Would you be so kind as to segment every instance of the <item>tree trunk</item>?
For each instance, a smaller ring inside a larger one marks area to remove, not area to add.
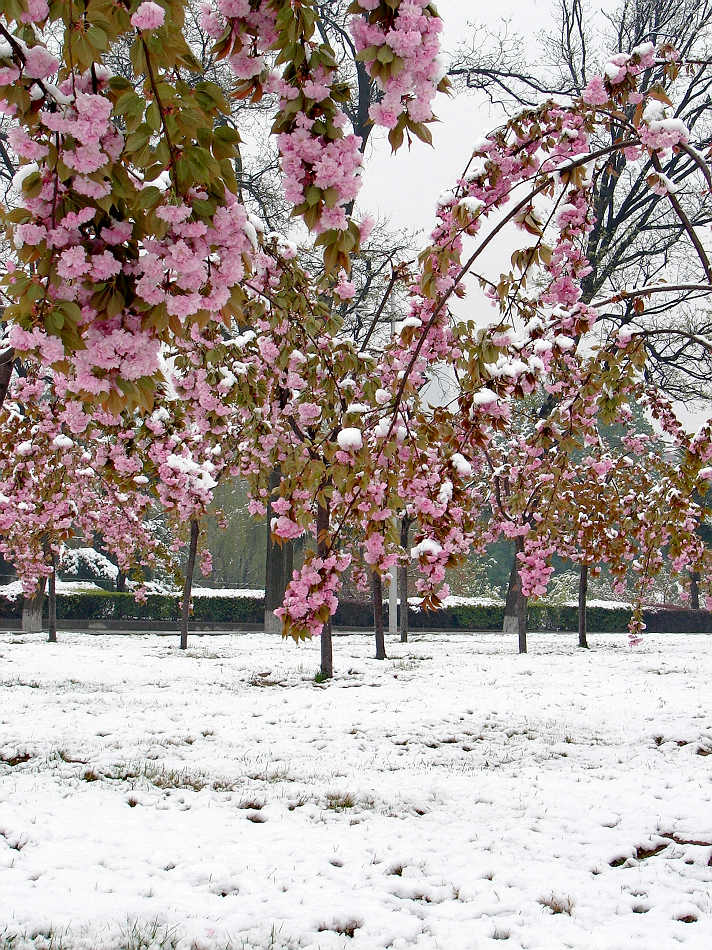
[[[14,349],[10,348],[0,353],[0,408],[2,407],[8,390],[12,374],[14,363]]]
[[[400,640],[403,644],[408,641],[408,560],[405,563],[398,566],[398,588],[400,600]],[[409,557],[409,530],[411,522],[408,517],[401,518],[400,539],[400,544],[406,551]]]
[[[30,633],[41,632],[43,628],[42,619],[46,578],[42,577],[34,594],[31,598],[25,598],[23,603],[22,620],[22,631]]]
[[[698,571],[690,572],[690,606],[692,609],[699,610],[700,601],[699,600],[699,585],[700,575]]]
[[[273,542],[270,524],[273,514],[271,504],[272,490],[279,486],[281,479],[281,470],[277,468],[271,472],[269,484],[270,492],[267,510],[267,537],[265,579],[265,598],[264,629],[266,633],[279,633],[281,629],[281,622],[274,614],[274,610],[282,606],[286,587],[291,577],[293,566],[293,541],[288,541],[281,543]]]
[[[521,586],[517,598],[517,621],[518,643],[518,650],[521,655],[527,653],[527,619],[528,599],[521,592]]]
[[[49,579],[49,599],[48,638],[48,642],[57,643],[56,608],[56,556],[52,555],[52,572]]]
[[[284,597],[284,591],[291,580],[294,566],[295,541],[290,540],[285,544],[283,549],[284,563],[284,568],[283,572],[284,580],[284,588],[279,606],[282,605]]]
[[[503,626],[503,634],[517,634],[519,653],[527,653],[527,616],[528,598],[522,592],[518,567],[519,563],[517,555],[523,551],[524,545],[521,538],[516,538],[515,549],[505,607]]]
[[[190,538],[181,609],[180,650],[186,650],[188,645],[188,623],[190,611],[190,604],[199,533],[199,524],[197,518],[192,518],[190,524]]]
[[[502,633],[505,634],[514,633],[517,627],[516,620],[516,608],[518,576],[518,562],[516,556],[516,547],[511,568],[505,604]]]
[[[581,564],[580,569],[578,604],[578,643],[580,648],[588,648],[587,635],[587,598],[588,576],[588,566],[585,564]]]
[[[325,680],[333,677],[333,660],[331,619],[324,624],[320,637],[321,661],[320,673]],[[330,511],[327,505],[319,505],[317,512],[317,554],[323,558],[328,557],[329,550],[328,543],[328,535],[330,519]]]
[[[119,569],[117,573],[116,582],[116,591],[122,593],[126,591],[126,575]]]
[[[371,584],[376,650],[376,659],[381,660],[386,659],[384,631],[382,577],[377,571],[371,571]]]

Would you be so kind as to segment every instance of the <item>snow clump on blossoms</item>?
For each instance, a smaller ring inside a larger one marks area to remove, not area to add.
[[[363,438],[361,430],[352,427],[341,429],[337,436],[337,442],[342,451],[356,451],[362,448],[363,444]]]

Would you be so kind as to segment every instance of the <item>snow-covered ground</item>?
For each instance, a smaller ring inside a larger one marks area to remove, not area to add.
[[[31,636],[0,637],[0,949],[103,950],[266,948],[473,950],[491,947],[596,950],[708,950],[712,945],[712,653],[706,636],[647,636],[641,648],[630,649],[624,636],[591,637],[593,650],[581,653],[562,635],[532,635],[529,656],[513,655],[513,643],[495,635],[417,635],[409,645],[389,645],[390,659],[378,664],[367,636],[335,638],[337,677],[329,686],[316,684],[319,642],[298,646],[260,635],[194,638],[186,655],[156,636],[109,637],[61,634],[57,646]]]

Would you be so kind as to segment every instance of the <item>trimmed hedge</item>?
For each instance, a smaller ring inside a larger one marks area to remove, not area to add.
[[[178,596],[148,594],[145,603],[137,603],[132,593],[108,591],[85,593],[62,593],[57,595],[57,620],[149,620],[178,622],[180,617]],[[264,616],[263,600],[255,598],[201,597],[194,598],[191,620],[240,623],[262,623]],[[22,616],[22,597],[12,602],[0,596],[0,618],[17,619]],[[47,597],[43,610],[47,613]]]
[[[179,598],[174,596],[150,594],[145,603],[137,603],[131,593],[103,592],[59,594],[57,598],[57,616],[60,621],[83,620],[109,621],[134,620],[179,622]],[[433,612],[409,609],[409,625],[412,630],[434,629],[496,631],[502,628],[504,607],[500,605],[459,605]],[[204,623],[262,624],[264,616],[264,599],[252,597],[220,597],[200,596],[194,598],[191,620]],[[650,632],[712,632],[712,612],[660,607],[644,611],[644,620]],[[575,631],[578,624],[577,608],[572,606],[537,604],[528,607],[528,626],[530,630],[554,631]],[[631,612],[624,608],[590,607],[587,612],[588,627],[591,632],[617,632],[626,630]],[[340,603],[334,618],[335,626],[349,628],[370,628],[373,622],[371,606],[365,603],[345,601]],[[22,597],[12,601],[0,596],[0,619],[20,619],[22,612]],[[384,621],[387,621],[388,606],[384,603]]]
[[[0,596],[0,618],[5,619],[20,619],[22,615],[22,604],[23,598],[19,597],[11,600],[4,596]]]
[[[712,632],[712,613],[705,610],[695,610],[688,608],[666,607],[660,607],[655,609],[644,611],[644,620],[648,632]]]
[[[504,605],[460,605],[436,611],[409,610],[409,629],[432,629],[497,631],[502,629],[504,614]],[[578,626],[578,613],[576,607],[539,604],[528,607],[528,626],[530,630],[557,631],[576,630]],[[626,630],[631,614],[627,609],[594,607],[588,609],[588,626],[591,631],[610,632]],[[345,602],[340,604],[334,619],[336,626],[370,627],[372,623],[372,608],[367,604]],[[387,606],[384,604],[384,621],[387,621]]]
[[[103,593],[57,595],[57,618],[64,620],[86,619],[101,620],[142,620],[179,621],[180,615],[178,596],[148,594],[145,603],[137,603],[132,593],[107,592]],[[201,597],[193,598],[192,620],[240,623],[261,623],[264,615],[263,600],[254,598]]]

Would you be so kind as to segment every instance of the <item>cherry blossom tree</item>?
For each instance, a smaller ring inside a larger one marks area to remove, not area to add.
[[[407,558],[394,516],[405,514],[414,524],[412,555],[421,573],[416,585],[425,607],[437,607],[447,592],[446,575],[482,537],[483,511],[492,509],[488,480],[495,440],[510,425],[511,405],[539,387],[557,399],[557,428],[542,426],[526,449],[525,469],[538,472],[544,452],[551,479],[529,520],[497,512],[491,529],[521,540],[523,593],[546,583],[559,501],[553,489],[570,467],[570,449],[584,441],[597,414],[615,415],[639,380],[641,350],[623,336],[597,344],[590,357],[578,351],[607,301],[583,300],[582,283],[590,272],[585,246],[595,220],[593,184],[613,155],[651,160],[688,146],[688,132],[643,82],[649,68],[677,69],[675,50],[648,44],[616,57],[569,105],[549,101],[517,116],[476,148],[464,174],[440,201],[431,242],[414,266],[395,275],[409,297],[408,317],[380,352],[370,353],[345,333],[341,304],[356,293],[349,266],[368,230],[349,216],[358,189],[361,152],[341,105],[346,98],[332,50],[315,34],[316,12],[311,3],[221,1],[203,14],[202,27],[234,72],[239,97],[277,96],[274,124],[288,199],[323,253],[323,267],[315,274],[301,266],[286,235],[270,233],[245,209],[232,168],[239,144],[221,88],[199,77],[202,69],[185,39],[182,3],[55,5],[10,0],[0,18],[0,100],[14,122],[12,146],[24,161],[19,177],[24,199],[6,218],[17,252],[4,281],[13,351],[40,370],[81,432],[103,427],[93,464],[131,480],[144,479],[164,507],[191,529],[182,611],[185,634],[201,520],[220,476],[243,476],[250,486],[252,513],[263,517],[270,503],[273,535],[285,540],[306,536],[312,543],[278,610],[284,633],[298,639],[320,633],[323,676],[333,675],[330,623],[346,568],[383,574]],[[350,29],[361,61],[382,94],[369,110],[372,121],[386,127],[394,149],[411,136],[428,140],[433,98],[443,81],[436,51],[440,22],[432,6],[419,0],[357,0]],[[480,262],[491,243],[513,231],[517,242],[510,273],[489,276]],[[127,43],[137,86],[100,66],[101,55],[118,42]],[[425,384],[438,366],[454,380],[451,402],[433,407]],[[459,318],[453,304],[470,290],[470,299],[493,309],[490,324]],[[695,480],[712,453],[705,433],[686,456],[687,477]],[[675,292],[668,284],[622,290],[629,300]],[[659,201],[676,201],[659,176],[649,183]],[[681,233],[702,261],[700,241],[684,220]],[[614,124],[621,135],[596,146],[595,133]],[[60,59],[51,50],[58,29],[64,31]],[[698,155],[695,165],[707,189],[707,163]],[[25,573],[43,573],[35,559]],[[642,574],[657,568],[649,556]]]

